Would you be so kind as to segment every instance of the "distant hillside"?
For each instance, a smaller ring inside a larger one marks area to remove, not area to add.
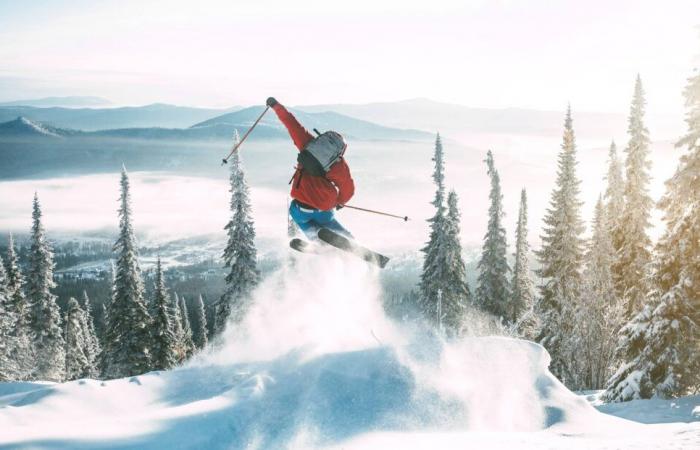
[[[60,137],[77,136],[93,138],[110,138],[182,141],[183,140],[230,140],[237,128],[241,134],[249,128],[262,111],[262,107],[251,107],[243,110],[218,116],[188,128],[148,127],[134,127],[87,131],[56,127],[50,124],[44,123],[22,116],[0,125],[0,137]],[[431,138],[430,134],[413,130],[404,130],[385,127],[330,112],[326,113],[312,113],[296,112],[299,120],[311,130],[317,128],[324,131],[332,129],[341,132],[349,138],[359,140],[418,140]],[[268,113],[249,138],[255,140],[270,139],[288,139],[288,132],[273,113]]]
[[[185,107],[163,104],[153,104],[145,106],[112,108],[39,108],[28,106],[0,106],[0,122],[5,122],[20,116],[57,127],[92,131],[108,129],[161,127],[166,128],[184,128],[207,119],[218,116],[236,108],[226,109],[212,109]]]
[[[562,128],[565,104],[563,102],[561,111],[545,111],[515,108],[494,109],[490,108],[476,108],[419,98],[404,101],[362,104],[333,104],[297,106],[297,109],[311,113],[330,111],[390,127],[411,128],[434,132],[441,131],[453,134],[478,132],[483,133],[539,135],[559,135]],[[577,135],[588,136],[618,136],[627,129],[627,118],[625,114],[586,112],[577,112],[574,105],[573,113]],[[648,120],[654,139],[676,137],[682,129],[682,119],[666,115],[655,115],[651,111]]]
[[[35,137],[58,138],[76,135],[80,132],[58,128],[36,122],[21,116],[14,120],[0,124],[0,137]]]
[[[0,102],[0,106],[29,106],[46,108],[47,107],[65,107],[69,108],[82,107],[101,107],[108,106],[113,103],[108,100],[100,97],[90,96],[67,96],[65,97],[49,97],[37,99],[11,101],[9,102]]]
[[[311,132],[314,127],[320,131],[335,130],[343,134],[348,138],[366,140],[402,140],[427,139],[432,136],[428,133],[413,129],[400,129],[383,126],[330,111],[328,112],[310,113],[299,110],[292,110],[299,121]],[[228,129],[232,135],[234,129],[245,130],[254,122],[263,110],[262,106],[255,106],[216,117],[192,126],[191,130],[201,130],[211,127],[217,127],[221,130]],[[287,132],[283,125],[272,111],[269,111],[256,128],[255,134],[259,137],[287,137]]]

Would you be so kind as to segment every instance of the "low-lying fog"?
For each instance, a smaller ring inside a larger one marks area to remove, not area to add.
[[[363,242],[382,251],[408,251],[420,249],[428,237],[427,218],[431,216],[434,187],[431,180],[433,143],[351,142],[347,155],[356,183],[356,194],[351,203],[362,207],[383,210],[412,218],[408,222],[347,210],[339,212],[339,219]],[[155,171],[130,171],[134,227],[152,243],[203,234],[221,233],[229,215],[228,168],[222,167],[208,175],[191,176],[184,166],[175,172]],[[43,208],[45,225],[49,233],[78,233],[95,230],[116,228],[119,190],[119,166],[111,173],[0,182],[0,232],[12,231],[26,233],[30,228],[32,195],[37,190]],[[554,184],[560,138],[505,138],[501,136],[492,147],[504,194],[505,221],[509,242],[512,246],[520,191],[523,186],[528,189],[531,244],[538,245],[540,225]],[[242,151],[251,192],[256,228],[260,238],[282,241],[286,239],[286,212],[288,185],[294,163],[295,150],[286,142],[266,143],[253,141],[245,144]],[[488,146],[477,149],[456,143],[447,136],[444,143],[448,189],[454,187],[459,195],[462,214],[462,239],[466,246],[480,245],[487,223],[489,181],[483,161]],[[579,142],[579,170],[585,219],[588,223],[597,196],[604,190],[608,147],[597,142]],[[680,152],[665,142],[654,143],[651,193],[655,200],[664,192],[663,182],[674,172]],[[618,142],[618,151],[623,158],[624,142]],[[212,168],[220,163],[211,160]]]

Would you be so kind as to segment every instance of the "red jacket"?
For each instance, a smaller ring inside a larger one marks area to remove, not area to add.
[[[348,166],[343,157],[333,165],[324,177],[312,176],[302,170],[298,167],[292,180],[291,197],[305,204],[321,210],[330,210],[339,204],[344,206],[354,194],[354,183]],[[285,126],[298,150],[302,151],[305,146],[313,137],[282,104],[277,103],[273,108],[280,120]]]

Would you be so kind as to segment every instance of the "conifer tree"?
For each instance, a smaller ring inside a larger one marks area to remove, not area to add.
[[[14,241],[11,233],[8,244],[7,263],[7,282],[9,299],[10,303],[9,307],[15,317],[14,328],[12,335],[14,339],[12,358],[16,363],[18,371],[16,375],[16,380],[28,380],[33,372],[35,360],[34,357],[34,349],[30,331],[30,315],[31,311],[24,293],[24,287],[25,283],[19,265],[17,255],[14,248]]]
[[[153,307],[154,312],[153,317],[152,333],[153,337],[152,362],[152,366],[154,370],[166,370],[175,366],[178,362],[178,344],[173,329],[170,298],[166,289],[163,274],[160,257],[158,257],[156,266],[155,283]]]
[[[7,277],[4,266],[2,262],[2,258],[0,258],[0,382],[15,380],[19,371],[17,365],[12,356],[15,344],[14,337],[12,333],[16,319],[11,309],[10,296],[7,281]]]
[[[646,345],[646,335],[650,324],[653,306],[647,302],[635,316],[620,329],[616,353],[619,359],[623,362],[607,383],[607,388],[600,398],[607,402],[619,402],[651,397],[651,393],[648,388],[648,383],[643,378],[644,373],[641,369],[646,365],[642,353]]]
[[[438,294],[444,286],[446,264],[445,266],[447,247],[445,193],[443,148],[439,132],[436,138],[433,158],[434,166],[432,177],[436,187],[435,196],[431,204],[435,207],[435,215],[428,220],[431,229],[429,241],[421,251],[425,254],[419,289],[420,293],[419,300],[419,307],[426,318],[436,317],[438,301]]]
[[[200,294],[197,301],[197,305],[195,313],[195,327],[193,337],[193,342],[197,349],[203,349],[208,344],[208,332],[206,314],[204,303],[201,294]]]
[[[625,318],[628,320],[639,311],[649,290],[648,281],[648,266],[651,261],[651,241],[647,233],[650,223],[649,219],[653,203],[648,193],[651,163],[649,159],[649,133],[644,124],[645,102],[641,78],[637,76],[630,112],[628,127],[629,141],[626,149],[625,172],[624,205],[619,221],[619,230],[615,235],[614,245],[618,253],[614,268],[616,288],[626,306]]]
[[[666,229],[656,249],[657,258],[655,279],[661,302],[654,312],[654,321],[649,341],[651,347],[662,353],[665,346],[669,352],[660,354],[658,368],[651,380],[655,392],[665,396],[675,396],[689,389],[700,391],[700,312],[700,190],[698,178],[700,171],[700,71],[696,70],[696,74],[689,79],[684,91],[688,132],[677,142],[676,147],[688,147],[681,157],[676,173],[666,182],[666,193],[659,203],[659,208],[663,209]],[[668,379],[668,383],[663,383],[662,378]],[[674,361],[674,351],[678,357]]]
[[[700,384],[700,375],[698,371],[700,352],[700,329],[694,318],[697,314],[698,293],[699,289],[688,284],[690,272],[697,269],[697,255],[695,268],[685,268],[679,270],[675,267],[661,266],[662,262],[657,260],[655,280],[657,287],[649,295],[655,297],[651,304],[655,306],[651,314],[651,319],[645,335],[645,346],[640,356],[643,382],[646,387],[642,390],[641,397],[646,398],[653,396],[664,398],[672,398],[696,392]],[[671,279],[673,275],[686,277],[686,281],[677,281],[674,285]],[[688,297],[689,292],[695,297]],[[675,274],[668,273],[678,270]]]
[[[541,264],[538,274],[543,280],[540,290],[540,297],[536,306],[541,323],[541,329],[537,340],[546,347],[552,358],[550,368],[555,375],[564,381],[572,377],[568,365],[570,358],[567,354],[568,338],[571,334],[573,312],[580,296],[581,284],[581,270],[583,255],[583,243],[581,235],[585,229],[580,218],[579,181],[576,174],[576,147],[570,106],[566,115],[561,150],[558,157],[558,166],[556,183],[544,221],[542,247],[536,254]]]
[[[185,359],[186,350],[185,345],[185,332],[184,332],[182,316],[180,306],[180,299],[176,291],[173,294],[173,300],[170,306],[172,328],[176,343],[176,354],[178,363],[183,362]]]
[[[101,312],[102,326],[101,333],[99,338],[100,342],[104,342],[106,340],[107,328],[109,322],[108,315],[108,303],[106,300],[101,306]],[[104,355],[104,349],[101,350],[100,357],[100,363],[101,365]]]
[[[458,198],[456,193],[453,189],[448,195],[447,203],[448,207],[445,223],[446,245],[445,260],[441,262],[445,267],[444,272],[445,278],[440,293],[440,322],[446,333],[450,336],[458,335],[462,327],[466,308],[472,303],[471,294],[466,281],[466,269],[462,254],[462,248],[460,238],[460,213],[458,207]]]
[[[150,326],[151,320],[144,298],[144,290],[135,236],[131,221],[130,188],[129,180],[125,168],[122,168],[120,184],[121,188],[119,215],[119,236],[114,246],[117,258],[114,276],[113,297],[107,308],[107,323],[104,342],[102,359],[103,373],[106,378],[117,378],[142,374],[151,368],[150,341]]]
[[[692,378],[679,380],[678,389],[682,390],[687,386],[694,386],[695,392],[700,392],[700,312],[700,184],[698,180],[700,176],[700,72],[697,68],[694,75],[689,79],[684,92],[688,133],[675,145],[680,148],[686,146],[687,150],[681,157],[676,173],[666,182],[667,192],[658,205],[664,212],[666,230],[657,248],[659,257],[657,277],[665,310],[672,310],[674,302],[680,306],[676,318],[686,317],[694,321],[687,335],[691,344],[686,347],[692,352],[682,357],[691,363],[688,368],[696,375]],[[659,311],[659,316],[663,317],[663,311]]]
[[[38,198],[35,193],[33,204],[31,242],[28,260],[27,287],[27,297],[31,306],[30,327],[33,344],[36,354],[36,364],[34,374],[35,379],[54,381],[61,381],[65,373],[65,345],[62,334],[60,310],[56,302],[56,296],[50,292],[55,286],[53,279],[53,252],[46,238],[44,228],[41,221],[42,215]]]
[[[83,311],[82,325],[85,339],[87,344],[87,355],[91,370],[87,376],[94,378],[98,377],[99,373],[97,369],[101,352],[101,347],[96,333],[90,300],[86,291],[83,291],[82,302],[81,307]]]
[[[183,298],[181,296],[179,305],[181,321],[182,321],[182,328],[183,332],[182,337],[182,345],[184,352],[184,358],[187,359],[193,354],[194,350],[193,336],[191,327],[189,319],[189,315],[184,296]]]
[[[76,299],[71,297],[68,303],[68,308],[65,315],[65,376],[66,380],[72,380],[90,377],[95,373],[94,366],[90,360],[90,348],[89,338],[86,334],[85,323],[85,313]]]
[[[613,140],[609,150],[608,169],[606,177],[607,185],[604,197],[606,209],[605,214],[607,218],[608,225],[614,251],[614,257],[617,258],[617,254],[619,250],[616,246],[622,242],[622,225],[621,220],[624,208],[624,182],[621,164],[617,152],[617,148]]]
[[[607,394],[610,400],[623,401],[635,398],[648,398],[652,396],[675,397],[700,389],[700,184],[698,180],[700,172],[700,73],[690,78],[684,93],[686,99],[688,132],[677,144],[678,147],[687,146],[687,151],[681,156],[679,165],[675,173],[666,183],[667,191],[658,204],[664,212],[665,231],[656,247],[652,284],[653,288],[648,300],[650,315],[648,326],[644,327],[643,345],[621,347],[626,351],[623,368],[631,368],[611,380]],[[634,393],[625,396],[625,388]]]
[[[487,171],[491,181],[489,217],[487,232],[484,237],[481,257],[478,265],[479,275],[477,281],[476,298],[477,302],[482,309],[509,323],[512,314],[511,299],[511,289],[508,277],[510,270],[506,257],[507,248],[506,233],[502,223],[504,214],[502,206],[503,197],[501,192],[499,176],[495,166],[492,152],[489,150],[486,157]]]
[[[235,152],[229,161],[230,167],[230,190],[231,194],[230,207],[232,217],[225,227],[228,237],[228,242],[223,255],[224,267],[230,269],[225,279],[225,291],[217,305],[215,320],[215,333],[221,333],[230,319],[236,322],[242,320],[248,309],[252,292],[259,282],[259,272],[257,266],[257,251],[255,245],[255,232],[249,197],[249,189],[245,178],[245,174],[239,152]],[[234,139],[239,142],[237,131]]]
[[[533,310],[534,304],[534,285],[530,274],[529,261],[529,252],[527,214],[527,197],[526,190],[522,188],[516,231],[515,259],[512,282],[512,297],[509,318],[510,322],[516,325],[518,335],[530,339],[535,339],[536,321]]]
[[[573,330],[572,339],[572,353],[577,356],[571,364],[577,369],[573,371],[576,378],[575,389],[602,389],[610,376],[610,369],[614,363],[614,357],[617,344],[617,332],[621,325],[621,309],[616,296],[612,273],[615,252],[605,207],[600,197],[596,203],[592,227],[592,234],[585,259],[582,294],[579,303],[576,308],[575,321],[577,325]]]

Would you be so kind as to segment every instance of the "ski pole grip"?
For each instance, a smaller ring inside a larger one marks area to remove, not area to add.
[[[322,135],[321,134],[316,128],[313,128],[313,130],[317,135],[318,136]]]

